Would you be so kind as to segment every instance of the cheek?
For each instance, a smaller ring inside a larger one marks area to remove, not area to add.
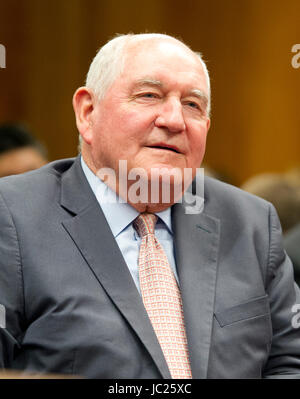
[[[133,111],[126,111],[124,114],[120,115],[120,118],[118,122],[121,128],[121,132],[128,137],[134,137],[138,138],[143,136],[148,129],[151,124],[151,116],[146,113],[142,111],[135,110]]]
[[[194,164],[191,166],[200,167],[201,163],[205,153],[207,134],[207,130],[202,128],[199,132],[199,130],[192,135],[191,141],[190,139],[191,157],[191,162]]]

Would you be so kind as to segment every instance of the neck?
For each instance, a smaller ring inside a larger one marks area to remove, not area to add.
[[[144,179],[138,177],[134,180],[128,178],[129,172],[120,179],[118,172],[111,169],[111,174],[108,167],[105,174],[100,175],[99,170],[103,170],[103,168],[96,168],[90,157],[86,154],[82,154],[84,160],[86,164],[93,173],[123,200],[128,203],[140,213],[146,212],[151,213],[160,212],[167,209],[180,200],[184,193],[183,181],[176,185],[169,182],[171,181],[164,182],[162,178],[158,180]]]

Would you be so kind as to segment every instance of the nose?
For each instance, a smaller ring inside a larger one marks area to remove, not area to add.
[[[165,128],[174,133],[179,133],[186,129],[185,123],[182,110],[182,105],[180,100],[176,98],[170,98],[165,101],[162,105],[158,116],[155,121],[155,126],[162,128]]]

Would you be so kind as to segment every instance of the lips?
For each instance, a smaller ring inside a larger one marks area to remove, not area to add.
[[[159,149],[171,151],[176,153],[181,154],[181,152],[177,146],[172,145],[164,143],[154,143],[156,144],[146,146],[149,148],[158,149]]]

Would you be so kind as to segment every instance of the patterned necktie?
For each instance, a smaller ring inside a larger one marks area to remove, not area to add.
[[[177,282],[171,269],[166,255],[161,245],[155,236],[154,231],[158,216],[150,213],[141,213],[135,220],[133,224],[141,239],[139,258],[139,273],[140,285],[143,302],[167,362],[172,378],[177,379],[181,379],[192,378],[188,352],[187,341],[185,329],[181,296]]]

